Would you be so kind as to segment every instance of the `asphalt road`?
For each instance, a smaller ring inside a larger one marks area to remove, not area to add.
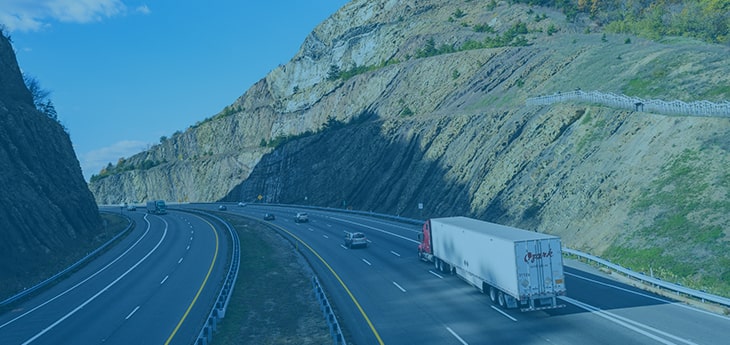
[[[134,212],[124,211],[134,219],[135,227],[120,243],[73,274],[45,291],[16,306],[10,311],[0,316],[0,344],[191,344],[197,336],[216,296],[230,255],[226,231],[217,231],[213,224],[198,216],[187,213],[172,211],[165,215],[148,215],[141,210]]]
[[[432,265],[418,260],[416,253],[418,226],[348,214],[280,207],[249,205],[243,208],[228,204],[228,211],[261,219],[266,211],[274,213],[278,218],[270,223],[294,241],[312,264],[326,290],[349,341],[356,344],[645,344],[727,344],[730,333],[730,318],[706,312],[620,283],[589,267],[566,260],[566,283],[569,295],[561,300],[566,307],[560,309],[522,313],[514,310],[502,310],[490,304],[489,298],[457,277],[438,273]],[[348,249],[343,244],[344,231],[362,231],[371,242],[368,248]],[[294,214],[298,211],[309,212],[310,223],[294,223]]]

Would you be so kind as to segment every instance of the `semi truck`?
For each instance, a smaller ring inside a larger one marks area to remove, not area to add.
[[[166,214],[166,205],[164,200],[155,200],[151,201],[148,201],[146,205],[147,205],[147,211],[148,213],[157,214]]]
[[[419,236],[418,255],[421,260],[432,262],[438,271],[455,274],[489,296],[490,300],[504,309],[518,308],[522,311],[529,311],[559,308],[565,306],[558,301],[557,297],[566,294],[560,238],[555,236],[464,217],[431,218],[425,222]]]

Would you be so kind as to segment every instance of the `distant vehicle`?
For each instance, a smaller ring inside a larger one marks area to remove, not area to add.
[[[132,204],[128,204],[130,205],[127,205],[127,210],[130,211],[136,211],[136,206]]]
[[[308,214],[304,212],[298,212],[295,216],[295,223],[301,223],[308,222]]]
[[[164,200],[155,200],[151,201],[148,201],[146,205],[147,205],[147,211],[148,213],[157,214],[166,214],[166,205]]]
[[[224,205],[219,205],[218,208],[220,210],[227,210],[227,207]]]
[[[238,205],[239,207],[243,207],[247,206],[247,204],[243,202],[239,202]]]
[[[448,217],[426,220],[419,236],[418,255],[422,260],[433,262],[436,269],[446,273],[454,273],[490,297],[491,301],[503,308],[518,308],[522,311],[527,311],[558,308],[565,306],[558,304],[557,296],[566,295],[560,237],[515,228],[464,217]]]
[[[359,232],[349,232],[345,231],[345,236],[344,243],[348,248],[359,247],[368,247],[368,241],[366,237],[363,233]]]
[[[266,213],[264,216],[264,220],[275,220],[275,215],[271,213]]]

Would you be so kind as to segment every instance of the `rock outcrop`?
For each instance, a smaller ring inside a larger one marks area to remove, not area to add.
[[[54,273],[68,258],[78,254],[81,248],[87,249],[102,228],[98,209],[83,177],[68,135],[60,124],[35,109],[32,96],[24,84],[11,44],[4,35],[0,35],[0,184],[3,195],[0,199],[0,232],[2,236],[0,243],[0,299],[5,295],[22,289],[45,274]]]
[[[350,208],[419,217],[465,215],[559,235],[568,246],[613,258],[642,257],[636,269],[661,267],[699,285],[730,279],[728,240],[730,177],[724,167],[730,166],[730,118],[675,116],[623,110],[595,104],[567,103],[548,106],[526,106],[527,98],[579,88],[665,99],[722,101],[730,95],[719,76],[728,74],[728,47],[682,40],[668,44],[585,31],[590,27],[567,21],[561,13],[546,8],[500,3],[495,7],[486,2],[356,0],[348,4],[311,32],[292,61],[275,69],[221,113],[128,160],[133,167],[156,161],[150,169],[136,169],[98,179],[91,187],[101,204],[159,196],[175,201],[255,201],[260,194],[264,201]],[[520,40],[490,48],[460,49],[492,37],[509,37],[517,32]],[[475,30],[486,25],[495,32]]]

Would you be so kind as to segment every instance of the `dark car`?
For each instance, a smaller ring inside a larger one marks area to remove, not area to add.
[[[275,215],[271,213],[266,213],[264,216],[264,220],[275,220]]]
[[[227,207],[224,205],[219,205],[218,209],[221,210],[227,210]]]
[[[359,232],[349,232],[345,231],[345,237],[344,241],[345,245],[349,248],[358,247],[368,247],[368,241],[366,237],[363,233]]]

